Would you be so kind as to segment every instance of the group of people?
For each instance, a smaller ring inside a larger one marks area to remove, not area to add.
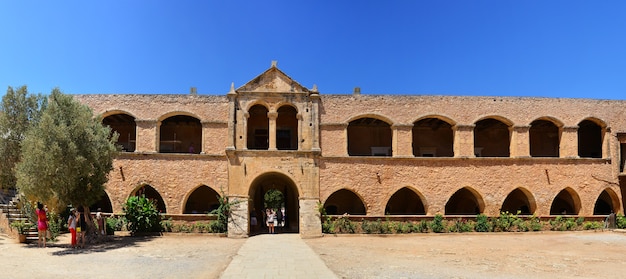
[[[86,235],[87,222],[90,218],[85,216],[83,207],[79,207],[78,210],[71,208],[67,225],[71,235],[71,246],[73,249],[80,248],[84,248]],[[46,247],[46,239],[48,236],[48,228],[49,228],[47,216],[47,212],[43,204],[38,202],[37,209],[36,209],[38,233],[38,247]],[[96,215],[96,220],[98,228],[98,235],[105,236],[106,232],[105,226],[106,226],[105,218],[102,215],[100,207]],[[80,240],[80,246],[77,245]]]
[[[275,227],[284,227],[285,225],[285,210],[286,209],[282,208],[279,210],[273,211],[275,210],[271,208],[267,208],[265,212],[265,216],[266,224],[268,228],[268,233],[273,234],[275,233]]]

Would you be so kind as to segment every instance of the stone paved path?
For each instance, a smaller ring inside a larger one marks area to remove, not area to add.
[[[227,279],[260,278],[338,278],[325,264],[315,252],[302,240],[298,234],[265,234],[248,238],[236,255],[222,274],[220,278]]]

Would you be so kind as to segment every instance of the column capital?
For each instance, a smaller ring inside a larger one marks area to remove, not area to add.
[[[278,116],[278,113],[274,111],[269,112],[267,113],[267,117],[271,120],[276,120]]]

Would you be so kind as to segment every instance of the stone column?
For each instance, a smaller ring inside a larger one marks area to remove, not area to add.
[[[401,124],[395,124],[391,126],[393,138],[392,143],[392,153],[393,157],[413,157],[412,146],[412,131],[413,125]]]
[[[522,126],[513,126],[510,128],[511,132],[510,155],[510,157],[522,158],[526,158],[530,157],[530,148],[529,133],[530,125],[524,125]]]
[[[610,138],[611,140],[611,131],[610,127],[606,127],[602,129],[602,141],[603,139],[602,146],[602,158],[607,159],[611,159],[611,152],[610,148],[611,144]]]
[[[230,209],[231,209],[228,222],[228,237],[233,238],[243,238],[248,237],[249,227],[249,198],[246,196],[229,196],[228,200],[231,205]]]
[[[135,152],[158,152],[159,144],[159,128],[161,123],[156,120],[150,119],[135,119],[136,126],[136,147]]]
[[[297,123],[298,123],[297,130],[297,150],[302,150],[303,128],[303,117],[301,113],[297,113],[296,115]]]
[[[234,85],[231,85],[231,91],[227,95],[229,103],[228,130],[228,134],[227,145],[226,149],[235,149],[235,142],[236,132],[235,134],[236,126],[236,116],[237,118],[236,109],[237,111],[236,98],[237,94],[234,90]]]
[[[474,133],[475,124],[466,125],[458,124],[452,127],[454,134],[454,142],[453,146],[454,150],[454,157],[469,158],[475,158],[474,147]]]
[[[267,114],[269,121],[269,132],[268,130],[269,136],[269,150],[277,150],[276,145],[276,120],[278,116],[278,112],[272,111],[267,113]]]
[[[250,116],[248,111],[243,114],[242,121],[242,123],[240,127],[241,128],[242,140],[242,148],[243,150],[247,150],[248,149],[247,146],[248,141],[247,137],[248,137],[247,133],[248,129],[247,128],[247,123]]]
[[[321,217],[317,207],[317,203],[319,202],[319,198],[307,198],[303,197],[299,199],[300,212],[299,225],[300,236],[303,238],[320,237],[322,236]]]
[[[561,134],[560,151],[560,158],[578,158],[578,126],[563,126],[560,130]]]
[[[321,151],[320,146],[320,129],[319,124],[320,126],[319,117],[319,108],[320,96],[318,92],[314,92],[310,94],[311,104],[311,118],[312,140],[312,151]]]

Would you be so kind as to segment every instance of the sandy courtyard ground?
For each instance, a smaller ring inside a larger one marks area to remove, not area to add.
[[[623,259],[626,251],[626,234],[614,232],[541,232],[535,233],[418,234],[385,236],[351,235],[331,236],[304,240],[339,277],[344,278],[625,278],[626,266]],[[116,236],[112,241],[82,250],[72,250],[67,247],[67,235],[61,236],[59,242],[46,249],[38,249],[35,244],[24,245],[16,244],[14,240],[0,234],[0,278],[218,278],[246,239],[231,239],[217,236],[171,235],[160,237],[126,237]]]

